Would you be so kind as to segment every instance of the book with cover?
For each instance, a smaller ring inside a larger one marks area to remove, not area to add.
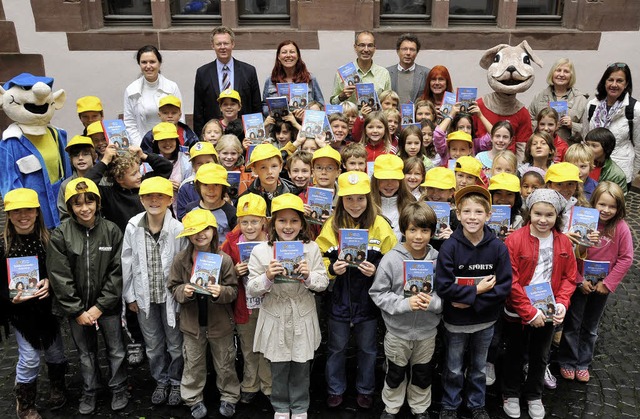
[[[372,83],[356,83],[356,99],[359,112],[362,108],[362,106],[367,105],[374,111],[380,110],[380,106],[374,84]]]
[[[326,102],[325,107],[325,112],[327,116],[331,115],[335,113],[342,113],[343,111],[343,107],[341,104],[335,105]]]
[[[290,85],[289,96],[289,105],[291,110],[301,109],[306,107],[308,103],[308,95],[309,91],[308,84],[304,83],[293,83]]]
[[[113,144],[117,145],[119,154],[129,149],[130,142],[125,126],[124,121],[117,119],[115,120],[103,120],[102,122],[105,138],[109,144]]]
[[[295,272],[300,263],[304,260],[304,249],[302,241],[276,241],[274,244],[274,259],[278,261],[283,265],[284,273],[276,276],[273,283],[296,283],[302,281],[304,276]]]
[[[239,253],[240,262],[243,263],[248,263],[252,251],[255,246],[261,243],[262,242],[238,242],[237,245]]]
[[[253,151],[257,145],[258,144],[250,144],[247,149],[245,162],[250,162],[250,158]],[[252,170],[250,168],[248,168],[250,169],[244,169],[248,171]]]
[[[431,294],[433,289],[434,267],[432,261],[416,260],[403,260],[404,282],[404,297],[410,297],[419,293],[420,292]]]
[[[328,143],[334,142],[336,140],[332,129],[329,122],[328,116],[325,112],[323,131],[325,137],[325,141]]]
[[[357,266],[367,258],[368,246],[368,230],[364,229],[339,229],[339,250],[338,259],[348,262],[350,266]]]
[[[306,138],[315,138],[316,135],[322,134],[324,126],[326,115],[324,111],[310,110],[305,110],[302,124],[301,131]]]
[[[37,285],[40,280],[39,272],[38,257],[36,256],[28,256],[24,257],[15,257],[6,259],[7,267],[9,294],[12,299],[21,291],[24,297],[33,295],[37,290]]]
[[[563,116],[567,115],[568,111],[568,102],[566,101],[550,101],[549,103],[549,107],[556,110],[560,118]]]
[[[367,162],[366,171],[368,175],[371,178],[373,176],[374,170],[374,163],[372,160],[371,162]]]
[[[447,202],[426,201],[427,205],[432,208],[436,216],[436,230],[433,235],[436,236],[442,233],[443,230],[450,226],[450,217],[451,205]]]
[[[477,88],[473,87],[458,87],[457,90],[456,100],[460,105],[460,112],[469,112],[469,108],[472,102],[475,102],[477,97]]]
[[[484,277],[485,276],[481,276],[479,277],[456,277],[454,282],[458,285],[463,286],[475,286],[480,282],[481,282]]]
[[[578,239],[579,244],[583,246],[590,247],[594,244],[588,239],[588,234],[596,231],[599,219],[599,211],[594,208],[590,208],[574,206],[571,213],[569,232],[579,233],[580,237]]]
[[[206,288],[209,284],[214,285],[219,283],[219,278],[222,260],[222,256],[218,254],[206,252],[198,252],[192,270],[192,275],[189,282],[194,286],[196,293],[211,295],[211,294]]]
[[[447,168],[451,170],[455,170],[456,166],[456,159],[449,159],[448,162]]]
[[[310,207],[310,216],[306,218],[309,223],[323,225],[322,217],[324,216],[329,217],[332,212],[332,206],[334,195],[334,191],[330,189],[309,186],[308,189],[308,198],[307,203]]]
[[[266,103],[269,109],[269,115],[273,117],[276,121],[283,120],[281,119],[289,114],[288,97],[282,96],[277,97],[272,97],[266,98]]]
[[[545,322],[553,322],[552,316],[555,314],[556,305],[555,307],[555,301],[550,282],[545,282],[536,284],[530,285],[524,287],[526,293],[532,305],[536,308],[542,311],[545,315]]]
[[[289,98],[290,88],[290,84],[292,83],[276,83],[276,88],[278,96],[283,96],[287,98],[288,99]]]
[[[605,279],[609,272],[610,266],[610,262],[604,261],[600,261],[584,260],[583,267],[583,276],[584,280],[588,281],[595,285],[599,282]]]
[[[227,181],[230,185],[227,190],[230,198],[234,199],[238,197],[238,193],[241,176],[241,171],[227,171]]]
[[[415,111],[415,107],[413,103],[405,103],[407,104],[402,104],[400,105],[401,109],[401,125],[407,125],[412,124],[414,123]]]
[[[264,141],[265,137],[265,132],[264,121],[262,113],[254,113],[252,114],[246,114],[242,115],[242,120],[243,126],[245,133],[245,137],[250,139],[251,144],[260,144]]]
[[[508,205],[492,205],[492,213],[491,217],[487,223],[488,227],[495,233],[497,237],[503,240],[506,238],[508,231],[510,227],[511,207]]]
[[[338,68],[339,74],[345,86],[348,85],[354,85],[360,82],[360,78],[358,74],[356,66],[353,62],[350,62]]]
[[[440,109],[442,114],[445,116],[451,114],[452,109],[456,102],[456,95],[452,92],[445,91],[444,93],[443,102]]]

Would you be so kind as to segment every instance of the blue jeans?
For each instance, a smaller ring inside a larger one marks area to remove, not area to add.
[[[485,329],[472,333],[452,333],[445,328],[446,360],[443,371],[442,380],[443,387],[442,408],[449,410],[457,410],[463,402],[461,394],[465,380],[464,369],[465,349],[468,349],[469,357],[469,364],[467,368],[465,393],[467,398],[466,403],[469,409],[483,408],[485,404],[486,376],[486,363],[488,351],[493,335],[493,325]]]
[[[95,326],[80,326],[74,318],[69,318],[70,330],[80,358],[80,370],[83,380],[83,392],[87,394],[94,394],[100,387],[100,370],[98,358],[97,337],[98,332]],[[102,334],[106,346],[106,350],[110,371],[109,387],[113,392],[124,390],[127,384],[127,377],[121,320],[119,315],[103,316],[98,319],[99,330]]]
[[[559,365],[564,368],[583,370],[587,370],[592,361],[593,357],[599,324],[606,306],[608,295],[599,294],[595,292],[587,295],[583,294],[580,289],[576,289],[571,299],[571,304],[564,321],[563,333],[558,356]]]
[[[346,355],[351,329],[350,323],[338,321],[328,318],[328,330],[327,357],[325,373],[327,382],[327,390],[329,394],[342,395],[346,390],[347,383],[346,374]],[[357,349],[357,366],[356,389],[359,394],[369,395],[373,394],[375,386],[375,364],[377,352],[376,341],[377,319],[358,323],[353,325],[353,331]]]
[[[165,385],[169,384],[174,385],[180,385],[184,362],[182,352],[183,339],[182,334],[179,328],[179,319],[176,315],[176,324],[173,328],[168,325],[166,313],[166,303],[157,304],[151,303],[149,307],[149,312],[145,313],[140,309],[137,314],[139,325],[143,336],[151,374],[158,384]]]
[[[16,383],[31,383],[36,380],[40,369],[40,350],[34,349],[31,345],[16,328],[15,333],[18,349],[19,357],[16,366]],[[43,351],[46,362],[53,364],[61,364],[66,362],[63,343],[60,333],[58,333],[55,339],[48,348]]]

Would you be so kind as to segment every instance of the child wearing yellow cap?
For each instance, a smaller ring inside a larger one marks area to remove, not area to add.
[[[236,405],[240,398],[240,385],[235,369],[235,360],[233,302],[237,297],[237,279],[231,258],[219,248],[216,218],[211,212],[203,209],[196,209],[186,214],[183,220],[184,231],[176,237],[188,237],[190,244],[174,258],[169,275],[167,286],[175,299],[180,305],[180,329],[183,334],[183,351],[185,363],[181,380],[180,394],[185,403],[189,407],[194,418],[203,418],[207,416],[207,410],[202,397],[207,377],[206,358],[208,344],[211,351],[216,375],[216,385],[220,395],[220,414],[225,417],[234,416]],[[219,254],[222,258],[218,279],[215,284],[207,280],[206,289],[211,295],[196,293],[194,285],[190,282],[193,272],[194,264],[199,252]]]
[[[173,186],[170,180],[159,177],[146,179],[140,184],[139,196],[145,211],[131,218],[127,223],[122,248],[123,298],[129,310],[136,313],[146,348],[151,375],[156,382],[156,387],[151,397],[152,404],[157,405],[166,403],[170,406],[176,406],[181,402],[180,385],[183,364],[182,347],[183,342],[176,313],[177,305],[171,293],[167,292],[168,273],[174,258],[187,244],[185,239],[175,238],[183,229],[182,224],[174,218],[169,208],[173,200]]]
[[[103,107],[100,99],[95,96],[84,96],[76,100],[78,116],[84,128],[83,135],[86,135],[87,127],[92,123],[98,121],[102,121],[104,117]]]
[[[486,186],[483,180],[482,164],[478,160],[471,156],[462,156],[456,160],[454,172],[455,172],[456,182],[456,191],[457,191],[467,186],[473,185]]]
[[[582,189],[583,181],[580,179],[578,166],[565,162],[554,164],[550,166],[545,175],[545,184],[546,188],[554,190],[560,193],[567,202],[562,213],[563,223],[563,232],[568,234],[574,243],[578,245],[578,233],[569,233],[571,212],[574,206],[586,207],[590,207],[589,203],[585,198]]]
[[[46,266],[46,249],[49,239],[49,233],[45,226],[36,190],[19,188],[7,192],[3,198],[7,219],[3,237],[0,240],[0,276],[4,281],[2,300],[2,310],[15,330],[16,341],[18,345],[18,360],[16,364],[15,391],[18,417],[38,417],[36,406],[38,373],[41,365],[40,354],[45,354],[50,385],[49,402],[50,409],[57,410],[65,404],[65,374],[67,361],[57,318],[52,312],[49,284]],[[38,280],[21,281],[21,276],[13,277],[8,272],[8,263],[12,258],[37,256]],[[7,278],[10,282],[7,289]]]
[[[522,208],[522,198],[520,194],[521,187],[520,180],[517,176],[507,173],[500,173],[490,178],[490,184],[488,189],[491,195],[493,205],[508,205],[511,209],[509,227],[507,235],[523,226],[523,218],[521,214]]]
[[[222,117],[220,121],[224,131],[233,123],[239,119],[240,112],[242,108],[242,104],[240,94],[236,90],[230,89],[226,89],[220,93],[217,99]]]
[[[108,145],[108,143],[104,133],[104,128],[101,121],[97,121],[90,124],[86,129],[86,136],[92,139],[93,145],[98,157],[96,158],[101,160],[103,156]]]
[[[182,102],[179,98],[173,95],[166,95],[159,100],[158,107],[158,115],[161,122],[173,124],[176,128],[180,151],[187,153],[192,146],[198,141],[198,137],[192,129],[183,121],[181,108]],[[140,146],[145,153],[149,153],[153,152],[153,148],[155,137],[154,130],[150,129],[143,137]]]
[[[424,183],[420,185],[426,189],[418,201],[425,201],[429,204],[431,202],[441,202],[450,204],[449,223],[444,223],[439,220],[438,231],[434,232],[432,239],[430,240],[430,244],[434,249],[439,250],[444,240],[448,239],[457,228],[459,224],[455,208],[452,204],[456,184],[455,173],[450,169],[443,167],[436,167],[429,170],[426,175]]]
[[[201,141],[192,146],[189,152],[189,158],[191,165],[191,175],[184,179],[179,186],[177,194],[175,214],[180,221],[186,213],[186,206],[191,202],[198,200],[199,196],[195,189],[195,174],[202,165],[208,163],[218,163],[218,156],[213,144],[205,141]]]
[[[97,157],[97,155],[91,138],[84,136],[74,136],[67,144],[65,148],[70,158],[73,171],[73,175],[62,182],[58,194],[57,205],[61,220],[68,217],[64,195],[64,191],[67,184],[70,180],[79,177],[84,177],[90,168],[92,168]]]

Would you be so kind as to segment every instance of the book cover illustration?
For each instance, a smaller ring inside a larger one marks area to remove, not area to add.
[[[362,108],[362,106],[367,105],[374,111],[380,110],[380,105],[377,96],[374,84],[372,83],[356,83],[356,98],[359,112]]]
[[[290,90],[290,83],[276,83],[276,88],[278,96],[283,96],[287,98],[288,99],[289,98]]]
[[[329,116],[335,113],[342,113],[343,111],[343,107],[341,104],[335,105],[329,103],[325,103],[325,112],[327,116]]]
[[[374,163],[372,160],[371,162],[367,162],[366,171],[368,175],[371,178],[373,176],[374,170]]]
[[[291,83],[289,93],[290,100],[289,101],[289,105],[291,110],[301,109],[306,107],[308,103],[308,95],[309,91],[308,84],[304,83]]]
[[[264,121],[262,113],[254,113],[252,114],[248,114],[242,115],[242,120],[243,126],[245,133],[245,137],[250,139],[252,145],[255,144],[255,145],[260,144],[264,141],[265,137],[265,132]]]
[[[264,294],[259,296],[252,296],[247,292],[245,295],[245,299],[246,305],[248,309],[257,309],[261,308],[264,298]],[[246,290],[248,287],[248,275],[242,278],[243,283]]]
[[[324,126],[326,115],[324,111],[310,110],[305,110],[302,124],[301,131],[306,138],[315,138],[316,135],[322,134]]]
[[[234,199],[238,197],[238,193],[241,176],[241,171],[227,171],[227,181],[230,185],[227,190],[230,198]]]
[[[568,102],[566,101],[550,101],[548,106],[557,111],[560,118],[568,114]]]
[[[266,98],[266,103],[269,109],[269,115],[273,117],[277,121],[281,120],[290,113],[289,108],[288,97],[282,96],[274,97]]]
[[[420,292],[431,294],[433,289],[434,266],[432,261],[416,260],[403,260],[404,282],[404,296],[409,297],[416,295]]]
[[[274,283],[297,283],[304,279],[302,275],[295,272],[299,265],[304,259],[304,249],[302,241],[276,241],[274,244],[274,258],[282,264],[284,269],[283,274],[277,275],[274,280]]]
[[[22,297],[31,296],[37,292],[37,285],[40,280],[39,272],[38,257],[36,256],[28,256],[24,257],[15,257],[6,259],[7,266],[9,294],[12,299],[22,290]]]
[[[448,162],[448,166],[447,164],[448,169],[453,170],[455,170],[456,166],[456,159],[449,159]]]
[[[436,215],[436,231],[434,232],[434,236],[440,235],[446,228],[450,227],[450,219],[451,205],[447,202],[426,201],[426,203],[431,207]]]
[[[401,109],[401,125],[406,125],[413,124],[414,122],[415,111],[415,107],[413,103],[405,103],[407,104],[402,104],[400,105]]]
[[[477,96],[477,88],[473,87],[458,87],[457,90],[456,100],[460,105],[460,112],[469,112],[469,108],[474,101],[475,103]]]
[[[353,62],[350,62],[338,68],[339,74],[345,86],[348,85],[354,85],[360,82],[360,78],[358,74],[356,66]]]
[[[239,253],[240,262],[243,263],[248,263],[252,251],[255,246],[261,243],[262,242],[238,242],[237,245]]]
[[[578,239],[579,244],[583,246],[590,247],[594,245],[589,239],[587,235],[597,230],[597,227],[599,219],[599,210],[593,208],[580,207],[576,206],[572,208],[569,232],[579,233],[580,237]]]
[[[324,123],[323,128],[323,132],[325,136],[325,140],[328,144],[335,141],[335,137],[332,129],[329,122],[328,116],[325,111]]]
[[[545,322],[553,322],[552,316],[555,314],[556,306],[555,299],[552,290],[551,285],[548,281],[543,283],[534,284],[523,287],[532,305],[543,312],[545,316]]]
[[[455,279],[455,283],[460,286],[475,286],[485,278],[485,276],[482,276],[478,277],[456,277]]]
[[[367,258],[368,246],[368,230],[364,229],[339,229],[339,250],[338,259],[348,262],[350,266],[357,266]]]
[[[508,205],[492,205],[492,211],[491,218],[487,222],[487,226],[495,233],[497,237],[503,240],[507,238],[506,237],[510,227],[511,207]]]
[[[453,106],[455,105],[456,101],[456,95],[452,92],[445,91],[444,94],[443,101],[442,105],[440,109],[442,115],[446,116],[451,114]]]
[[[310,207],[310,214],[307,220],[309,223],[322,225],[324,223],[322,219],[323,215],[326,218],[330,216],[332,212],[332,207],[334,195],[334,191],[330,189],[309,186],[308,189],[308,198],[307,203]]]
[[[246,156],[246,160],[244,161],[249,162],[250,160],[250,158],[253,151],[257,145],[258,144],[250,144],[247,149]],[[248,168],[247,170],[249,170]]]
[[[122,153],[128,149],[130,144],[129,138],[125,126],[124,121],[118,119],[114,120],[103,120],[102,122],[105,138],[109,144],[115,144],[118,148],[118,152]]]
[[[219,278],[222,260],[222,256],[218,254],[206,252],[198,252],[192,270],[192,275],[189,282],[194,286],[196,293],[211,295],[211,293],[206,289],[207,285],[214,285],[219,283]]]
[[[610,262],[604,261],[600,261],[584,260],[583,267],[583,277],[585,281],[588,281],[595,285],[599,282],[605,279],[609,272],[610,266]]]

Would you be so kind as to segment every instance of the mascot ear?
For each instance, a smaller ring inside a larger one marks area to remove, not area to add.
[[[53,93],[54,105],[53,103],[54,109],[59,110],[63,107],[66,100],[66,93],[65,91],[61,89]]]
[[[0,85],[0,109],[2,109],[3,100],[2,97],[6,92]]]
[[[486,51],[483,55],[480,60],[480,64],[481,68],[485,69],[485,70],[489,68],[494,61],[494,58],[497,53],[504,48],[509,47],[509,44],[499,44]]]
[[[538,65],[538,66],[542,68],[544,64],[542,60],[535,54],[530,46],[526,40],[524,40],[517,46],[522,48],[530,57],[531,61]]]

